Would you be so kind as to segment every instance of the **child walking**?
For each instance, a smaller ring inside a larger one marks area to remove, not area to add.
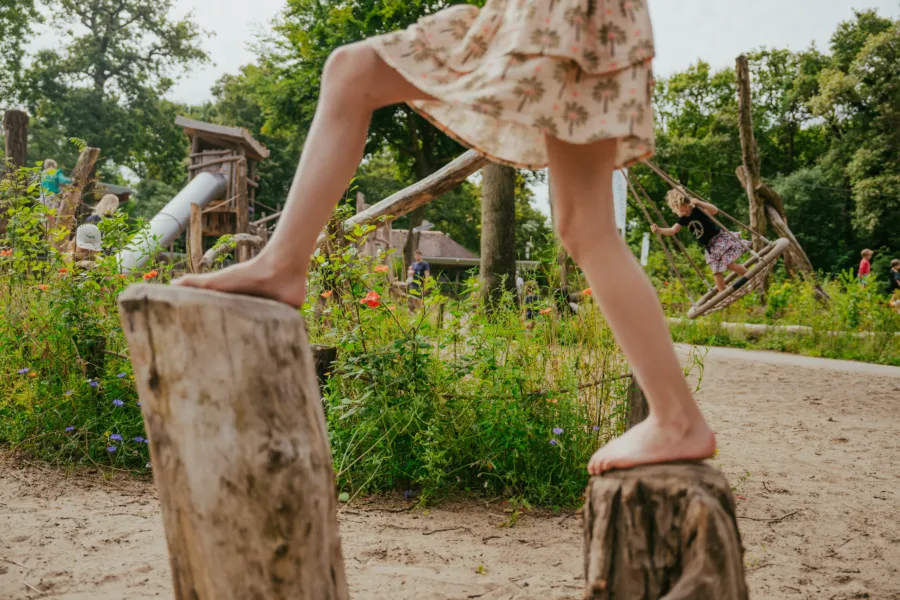
[[[307,274],[315,242],[361,161],[373,110],[397,103],[407,103],[445,133],[495,162],[525,169],[550,168],[556,228],[569,254],[578,262],[593,285],[593,295],[634,370],[650,405],[650,417],[594,454],[587,468],[594,475],[613,468],[713,456],[716,442],[683,376],[656,293],[616,229],[612,193],[612,172],[652,156],[654,148],[651,97],[654,85],[651,69],[654,49],[648,2],[608,0],[558,0],[550,3],[521,0],[488,0],[482,9],[466,4],[453,6],[423,18],[404,31],[378,36],[337,49],[325,64],[319,101],[281,221],[268,245],[254,259],[214,273],[185,277],[177,284],[268,297],[299,307],[305,302]]]
[[[861,253],[861,259],[858,271],[858,280],[861,286],[865,287],[869,276],[871,272],[871,260],[874,254],[872,250],[868,249],[864,249]]]
[[[717,288],[720,292],[727,289],[723,273],[728,269],[740,276],[732,286],[739,289],[746,281],[747,268],[736,262],[747,250],[747,246],[732,232],[722,230],[710,217],[715,215],[720,211],[713,205],[694,198],[687,199],[681,191],[673,189],[668,192],[666,200],[669,207],[680,218],[671,228],[660,228],[655,223],[651,225],[651,231],[667,236],[673,236],[680,232],[683,227],[687,227],[689,231],[705,249],[706,261],[713,273]]]

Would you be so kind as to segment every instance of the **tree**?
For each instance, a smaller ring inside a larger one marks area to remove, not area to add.
[[[26,45],[25,41],[32,30],[32,25],[40,20],[40,16],[35,7],[34,0],[0,0],[0,108],[5,108],[8,101],[14,97],[13,86],[20,73]]]
[[[516,252],[515,202],[516,172],[514,168],[491,163],[482,169],[482,216],[481,261],[482,299],[489,306],[499,301],[504,291],[515,292]]]
[[[172,152],[172,136],[157,137],[160,131],[171,135],[172,129],[166,121],[174,112],[159,99],[172,88],[174,75],[208,58],[198,45],[202,33],[190,17],[175,21],[170,16],[174,0],[54,0],[49,4],[54,11],[53,22],[62,40],[61,49],[39,51],[26,73],[22,91],[23,99],[35,117],[34,151],[40,156],[54,156],[71,163],[73,156],[66,143],[67,138],[77,137],[103,149],[104,157],[116,164],[130,167],[143,176],[146,165],[159,154]],[[162,167],[161,172],[169,173],[171,169]],[[172,161],[164,158],[162,162],[170,165]]]

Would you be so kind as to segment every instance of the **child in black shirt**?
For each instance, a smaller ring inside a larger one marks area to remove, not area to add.
[[[747,246],[735,234],[721,229],[709,216],[719,212],[715,205],[692,198],[688,199],[678,190],[673,189],[666,195],[667,205],[680,217],[672,228],[660,228],[655,224],[651,225],[651,230],[662,235],[671,236],[675,235],[685,226],[703,247],[704,245],[707,263],[713,272],[718,291],[724,291],[726,287],[723,273],[727,270],[737,273],[740,277],[734,284],[736,288],[746,283],[745,276],[748,270],[736,261],[747,251]]]

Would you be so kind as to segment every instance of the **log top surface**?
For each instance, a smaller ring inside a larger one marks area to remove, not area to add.
[[[173,286],[158,284],[137,283],[130,286],[119,296],[118,301],[121,307],[128,311],[135,310],[145,302],[158,303],[181,306],[195,305],[200,307],[224,310],[245,316],[264,317],[268,320],[303,320],[297,310],[286,304],[268,299],[181,286]]]
[[[590,483],[601,482],[620,482],[640,480],[644,482],[651,482],[655,481],[661,483],[678,481],[690,485],[695,485],[701,483],[714,487],[728,486],[725,476],[716,468],[703,461],[682,461],[669,463],[639,466],[634,468],[609,471],[601,476],[592,478]]]

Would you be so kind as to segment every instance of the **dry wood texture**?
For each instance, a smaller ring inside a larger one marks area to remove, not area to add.
[[[82,194],[86,185],[90,182],[95,166],[100,154],[100,148],[86,147],[80,154],[75,166],[69,177],[74,181],[69,187],[61,191],[61,199],[54,222],[54,227],[64,227],[74,231],[76,223],[75,216],[82,203]],[[61,249],[68,241],[68,237],[54,243],[57,249]]]
[[[611,472],[591,480],[584,509],[586,600],[748,600],[748,593],[744,575],[742,546],[730,487],[722,474],[705,463],[671,463]]]
[[[23,111],[15,109],[9,109],[4,114],[3,123],[5,138],[5,158],[15,167],[22,167],[25,165],[27,153],[27,140],[29,121],[29,117],[27,113]]]
[[[512,294],[516,293],[516,213],[515,198],[516,170],[510,167],[492,163],[485,166],[482,172],[482,209],[481,256],[482,300],[488,305],[501,299],[504,290]]]
[[[203,228],[202,209],[197,203],[191,203],[190,210],[191,208],[188,235],[188,243],[190,255],[191,268],[191,272],[198,273],[202,272],[203,244]]]
[[[149,440],[155,481],[159,494],[177,600],[346,600],[348,595],[336,517],[335,483],[322,405],[303,319],[293,308],[271,301],[189,288],[142,285],[131,286],[120,298],[119,304]]]
[[[424,179],[398,192],[345,221],[342,228],[345,233],[353,232],[354,226],[373,223],[383,216],[401,217],[430,202],[445,193],[455,188],[488,162],[484,157],[472,151],[468,151],[448,165]],[[317,241],[317,247],[324,247],[325,235],[321,234]]]

